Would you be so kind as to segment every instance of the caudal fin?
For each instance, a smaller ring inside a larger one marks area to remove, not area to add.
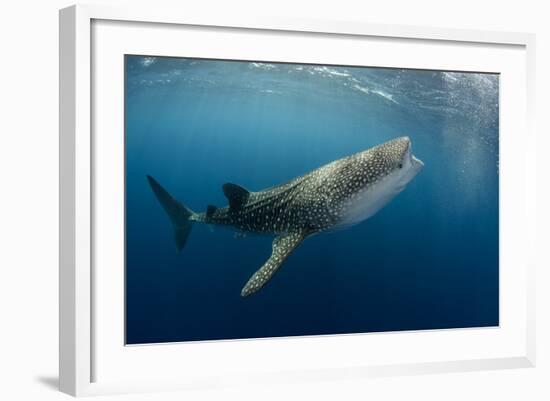
[[[184,247],[192,228],[193,220],[190,219],[194,213],[183,204],[171,196],[155,179],[148,175],[147,174],[147,179],[156,197],[169,217],[174,229],[174,236],[178,253],[184,248]]]

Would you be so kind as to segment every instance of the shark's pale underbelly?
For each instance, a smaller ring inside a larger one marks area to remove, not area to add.
[[[339,229],[351,226],[359,223],[373,216],[394,198],[398,193],[402,191],[403,187],[397,187],[391,178],[355,194],[348,200],[344,204],[341,214],[341,219],[335,224],[334,229]]]

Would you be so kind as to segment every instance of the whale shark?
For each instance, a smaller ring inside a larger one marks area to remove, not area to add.
[[[307,238],[315,234],[341,229],[355,225],[371,217],[398,195],[423,167],[424,163],[413,155],[410,137],[400,137],[371,148],[331,162],[285,183],[254,192],[234,183],[225,183],[222,188],[228,202],[226,207],[207,206],[206,212],[194,212],[167,192],[155,179],[148,175],[147,179],[153,192],[172,223],[177,252],[184,248],[194,223],[229,226],[243,233],[269,234],[274,236],[271,256],[250,278],[241,290],[241,296],[246,297],[258,291],[267,283],[296,248]]]

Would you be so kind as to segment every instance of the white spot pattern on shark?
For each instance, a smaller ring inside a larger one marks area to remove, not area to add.
[[[242,233],[248,232],[275,235],[272,254],[266,262],[250,279],[241,292],[241,296],[248,296],[263,287],[292,252],[309,235],[350,226],[371,217],[403,190],[422,168],[423,163],[412,155],[411,144],[409,137],[401,137],[364,151],[332,162],[286,183],[256,192],[251,192],[236,184],[224,183],[223,190],[229,202],[229,206],[221,208],[209,205],[205,213],[195,213],[175,199],[150,176],[148,178],[151,188],[172,222],[178,251],[184,247],[194,222],[216,225],[232,226]]]

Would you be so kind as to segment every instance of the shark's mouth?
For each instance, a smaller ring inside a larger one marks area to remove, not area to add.
[[[409,138],[407,145],[406,151],[405,154],[405,158],[409,158],[408,159],[413,167],[415,167],[419,169],[423,167],[424,163],[419,159],[415,156],[413,155],[412,150],[412,143]]]
[[[419,159],[413,155],[411,153],[411,160],[413,165],[417,165],[418,167],[422,167],[424,166],[424,162]]]

